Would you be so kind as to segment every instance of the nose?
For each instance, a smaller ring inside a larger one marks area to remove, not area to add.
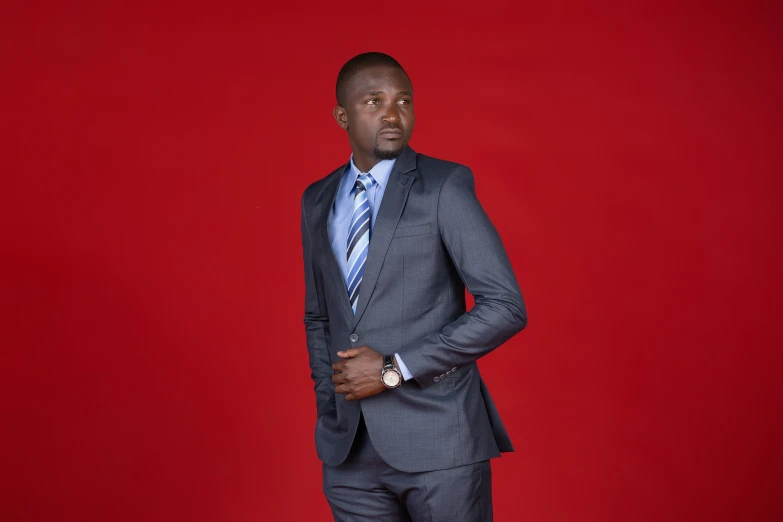
[[[400,117],[399,110],[396,104],[393,103],[388,105],[386,109],[383,111],[382,118],[382,122],[388,122],[392,123],[400,121]]]

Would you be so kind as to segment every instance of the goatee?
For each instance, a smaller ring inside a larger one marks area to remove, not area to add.
[[[382,160],[393,159],[397,158],[402,152],[403,148],[395,150],[385,150],[379,149],[376,144],[373,150],[373,153],[375,157]]]

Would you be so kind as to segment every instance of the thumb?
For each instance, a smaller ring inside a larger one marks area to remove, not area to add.
[[[337,351],[337,355],[341,357],[348,358],[356,357],[360,352],[361,351],[357,348],[351,348],[347,350]]]

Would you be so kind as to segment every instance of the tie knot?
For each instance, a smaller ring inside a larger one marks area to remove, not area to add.
[[[360,190],[368,190],[375,181],[370,172],[365,174],[360,174],[357,179],[355,187]]]

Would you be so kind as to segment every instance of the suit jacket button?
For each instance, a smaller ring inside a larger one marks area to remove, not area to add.
[[[440,377],[436,376],[435,376],[433,379],[433,381],[437,383],[438,381],[439,383]]]
[[[457,370],[457,367],[453,367],[451,371],[453,372]]]
[[[350,335],[350,341],[353,342],[357,342],[359,337],[357,336],[359,335],[355,334],[356,333]]]
[[[441,374],[440,377],[441,379],[446,377],[446,374]]]

